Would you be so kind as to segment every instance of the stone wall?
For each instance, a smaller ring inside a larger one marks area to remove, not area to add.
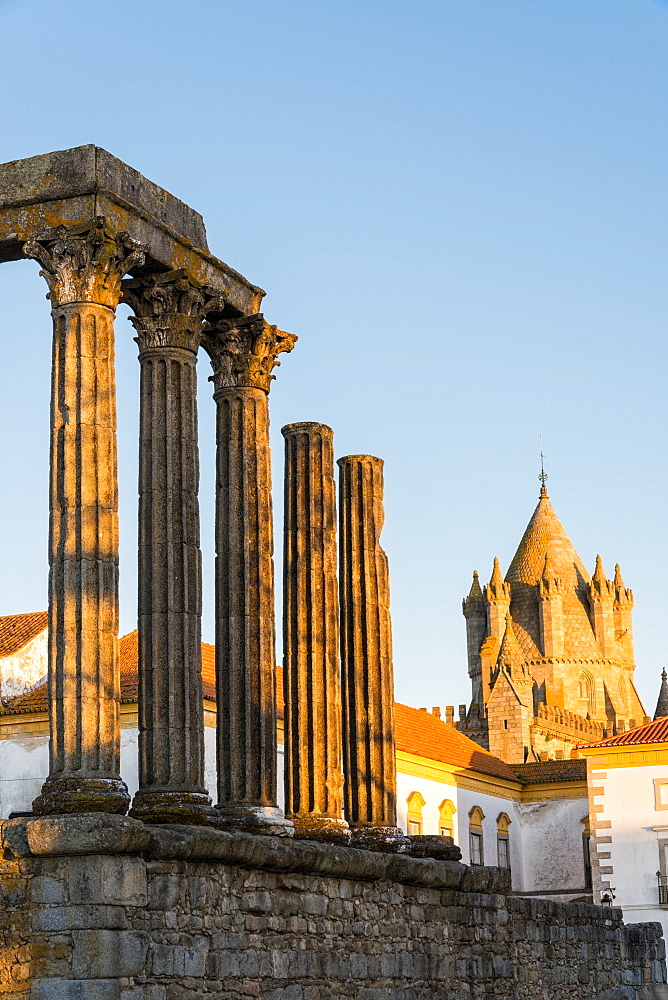
[[[144,827],[136,821],[98,815],[9,821],[4,828],[2,927],[4,949],[0,978],[0,996],[5,1000],[235,1000],[249,996],[272,1000],[491,1000],[492,996],[526,1000],[647,1000],[667,997],[663,941],[658,924],[623,926],[619,910],[507,896],[507,874],[498,869],[468,868],[456,862],[386,855],[347,848],[182,827]]]

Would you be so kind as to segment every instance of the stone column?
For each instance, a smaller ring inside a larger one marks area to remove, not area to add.
[[[336,512],[332,429],[319,423],[293,423],[281,429],[285,439],[284,507],[283,614],[285,729],[285,812],[295,826],[295,836],[306,839],[349,843],[349,825],[342,819],[343,789],[341,731],[341,693],[336,562]]]
[[[35,813],[126,812],[130,797],[119,773],[120,760],[118,628],[118,518],[114,344],[114,312],[120,297],[120,280],[129,269],[144,262],[142,250],[124,234],[113,234],[100,219],[86,226],[63,231],[59,239],[26,242],[24,253],[40,261],[49,289],[54,327],[51,412],[48,683],[50,716],[50,772],[34,805]]]
[[[140,363],[139,545],[138,602],[139,660],[139,785],[130,815],[145,821],[208,824],[216,818],[204,781],[204,734],[201,665],[201,557],[199,537],[197,403],[196,365],[203,318],[211,296],[181,270],[123,282],[123,300],[133,308]]]
[[[273,537],[269,435],[268,394],[278,353],[291,350],[297,338],[268,325],[260,314],[211,326],[202,344],[211,357],[217,414],[216,557],[216,659],[218,808],[222,826],[264,834],[292,835],[293,826],[277,808],[275,652],[275,632],[273,576]]]
[[[409,843],[396,825],[396,761],[393,702],[394,696],[388,562],[379,540],[384,520],[383,501],[383,460],[367,455],[354,455],[339,459],[340,557],[341,651],[343,691],[343,723],[345,814],[353,832],[353,845],[379,850],[403,851]]]

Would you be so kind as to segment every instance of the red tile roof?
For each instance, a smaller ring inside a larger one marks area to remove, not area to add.
[[[644,744],[668,742],[668,716],[664,716],[597,743],[587,744],[583,749],[590,747],[600,747]]]
[[[16,615],[0,616],[0,657],[5,657],[17,652],[47,627],[47,612],[38,612]]]
[[[120,638],[121,701],[127,703],[135,703],[138,695],[138,632],[135,630]],[[25,714],[33,712],[48,711],[47,686],[44,682],[33,690],[15,698],[5,708],[1,714]],[[215,651],[213,645],[202,643],[202,673],[204,698],[215,700]]]
[[[403,752],[512,781],[518,780],[514,772],[504,763],[454,728],[430,713],[395,702],[395,735],[397,749]],[[138,685],[138,634],[136,630],[120,638],[121,701],[128,703],[136,702]],[[25,714],[48,710],[46,683],[18,697],[3,709],[1,714]],[[213,700],[215,696],[215,647],[202,642],[202,673],[204,697]],[[279,718],[283,716],[283,670],[278,666],[276,683]]]
[[[587,772],[585,758],[568,759],[544,761],[510,765],[513,771],[523,784],[534,784],[550,782],[581,781],[586,780]]]
[[[509,766],[460,732],[431,713],[395,702],[395,736],[397,749],[401,751],[455,766],[470,769],[496,777],[516,782],[517,778]]]

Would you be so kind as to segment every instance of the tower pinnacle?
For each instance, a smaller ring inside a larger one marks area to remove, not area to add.
[[[660,690],[654,717],[655,721],[658,718],[668,715],[668,677],[665,669],[663,668],[661,678],[662,678]]]

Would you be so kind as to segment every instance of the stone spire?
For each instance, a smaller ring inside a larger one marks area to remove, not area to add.
[[[551,552],[551,546],[548,545],[541,578],[538,583],[538,593],[540,628],[542,643],[543,655],[548,658],[564,656],[564,622],[562,585]]]
[[[546,579],[546,571],[551,580],[559,580],[564,620],[564,655],[569,655],[569,641],[575,641],[574,653],[579,657],[598,657],[599,652],[590,620],[589,588],[590,576],[555,512],[543,485],[538,503],[524,533],[506,574],[505,581],[510,587],[512,598],[510,608],[518,640],[528,659],[539,659],[544,654],[545,642],[539,607],[541,583]]]
[[[545,555],[545,560],[541,577],[539,581],[539,592],[541,596],[547,596],[561,593],[561,581],[559,576],[550,551],[549,546]]]
[[[620,567],[617,563],[615,567],[614,588],[615,593],[614,610],[615,633],[628,659],[632,662],[634,658],[632,613],[634,605],[633,591],[626,587],[621,574]]]
[[[661,686],[654,716],[655,720],[661,717],[668,716],[668,676],[665,667],[662,671],[661,680]]]
[[[498,557],[494,557],[492,575],[489,582],[487,590],[489,596],[498,599],[510,598],[510,589],[504,580],[501,571]]]
[[[608,580],[603,568],[602,563],[601,556],[597,554],[596,559],[595,570],[591,582],[591,591],[593,595],[604,597],[609,597],[613,595],[614,591],[614,586],[612,582]]]
[[[594,633],[600,649],[600,654],[604,657],[613,657],[617,646],[615,635],[614,606],[615,591],[613,582],[608,580],[603,568],[601,557],[597,554],[595,570],[589,585],[589,593],[594,625]]]
[[[484,611],[484,604],[483,593],[479,581],[479,573],[474,569],[472,584],[468,595],[463,601],[463,614],[468,617],[469,614],[476,614]]]
[[[472,682],[473,696],[472,700],[481,706],[489,690],[488,677],[486,677],[487,683],[483,682],[482,672],[481,649],[487,635],[487,610],[477,571],[474,571],[472,584],[468,595],[463,601],[462,609],[466,620],[468,671]]]
[[[498,558],[494,558],[492,575],[488,584],[484,589],[484,595],[488,608],[488,618],[489,634],[500,642],[503,636],[507,614],[510,608],[511,593],[510,588],[503,579]]]
[[[525,672],[523,666],[525,658],[517,640],[513,627],[511,615],[507,614],[504,634],[497,660],[499,668],[506,669],[512,678],[518,675],[523,677]]]

